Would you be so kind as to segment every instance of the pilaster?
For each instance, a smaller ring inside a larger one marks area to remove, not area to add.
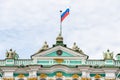
[[[85,80],[88,79],[89,80],[90,78],[89,66],[80,66],[78,67],[82,73],[81,80]]]
[[[41,66],[35,65],[30,65],[29,68],[30,69],[29,72],[29,78],[37,78],[37,72],[39,69],[40,67],[41,69]]]
[[[106,77],[105,75],[105,80],[110,80],[108,79],[115,80],[116,76],[116,74],[117,68],[104,68],[105,73]]]
[[[1,67],[1,68],[3,72],[3,79],[8,79],[12,80],[14,78],[13,74],[17,67],[12,67],[8,66],[10,67]]]

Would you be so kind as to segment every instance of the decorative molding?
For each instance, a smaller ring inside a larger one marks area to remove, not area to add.
[[[56,59],[58,58],[54,59],[57,63],[61,63],[65,60],[63,59]]]
[[[62,77],[64,75],[60,72],[58,72],[57,74],[56,72],[56,77]]]
[[[16,77],[20,78],[24,78],[25,76],[22,74],[20,74]]]
[[[77,74],[75,74],[71,77],[74,79],[78,79],[79,77],[79,75]]]
[[[46,78],[48,76],[46,74],[42,73],[41,75],[40,73],[40,78]]]
[[[79,57],[79,60],[81,58],[82,59],[86,59],[87,57],[87,55],[78,53],[78,52],[73,51],[67,48],[61,46],[58,46],[54,47],[46,51],[44,51],[40,53],[36,54],[32,56],[33,59],[37,58],[38,60],[39,57],[42,58],[40,57],[45,58],[45,56],[46,55],[53,52],[58,50],[62,50],[62,51],[70,53],[75,57]],[[51,57],[46,57],[46,58],[50,58]]]

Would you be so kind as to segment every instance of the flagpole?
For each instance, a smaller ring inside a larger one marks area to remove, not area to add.
[[[60,35],[62,35],[62,23],[61,18],[62,10],[60,10]]]

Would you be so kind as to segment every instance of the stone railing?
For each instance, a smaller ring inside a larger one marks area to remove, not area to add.
[[[103,66],[104,65],[104,61],[100,60],[87,60],[86,63],[86,65],[96,65]]]
[[[4,66],[5,64],[5,60],[0,60],[0,66]]]
[[[20,60],[15,60],[15,65],[30,65],[32,62],[32,60],[28,59],[18,59]]]
[[[116,60],[115,62],[115,66],[120,66],[120,60]]]

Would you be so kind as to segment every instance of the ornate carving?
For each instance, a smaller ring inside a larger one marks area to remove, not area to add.
[[[3,78],[3,80],[14,80],[14,78]]]
[[[97,79],[101,78],[102,77],[98,74],[96,74],[95,77]]]
[[[47,50],[49,47],[46,41],[45,41],[42,47],[36,54],[41,52]]]
[[[64,75],[60,72],[59,72],[57,73],[56,74],[57,77],[62,77]]]
[[[79,51],[79,49],[75,42],[74,43],[72,49],[76,51]]]
[[[63,41],[63,38],[60,33],[56,39],[56,41]]]
[[[58,50],[57,53],[57,55],[60,55],[58,56],[62,55],[62,50]]]
[[[74,79],[80,78],[79,77],[79,75],[77,74],[75,74],[71,77]]]
[[[107,52],[103,53],[104,59],[113,59],[113,52],[110,52],[108,48]]]
[[[80,54],[84,54],[82,50],[77,46],[75,42],[74,43],[72,49],[75,51],[79,52]]]
[[[45,41],[43,45],[42,50],[47,50],[49,46],[48,45],[46,41]]]
[[[11,48],[10,50],[6,52],[6,58],[11,59],[18,59],[19,57],[19,56],[14,50],[13,52]]]
[[[19,78],[23,78],[26,77],[22,74],[19,74],[18,77]]]
[[[62,63],[64,60],[65,59],[53,59],[58,63]]]
[[[48,76],[45,74],[40,74],[40,78],[46,78]]]
[[[38,80],[37,77],[31,77],[33,78],[28,78],[28,80]]]

